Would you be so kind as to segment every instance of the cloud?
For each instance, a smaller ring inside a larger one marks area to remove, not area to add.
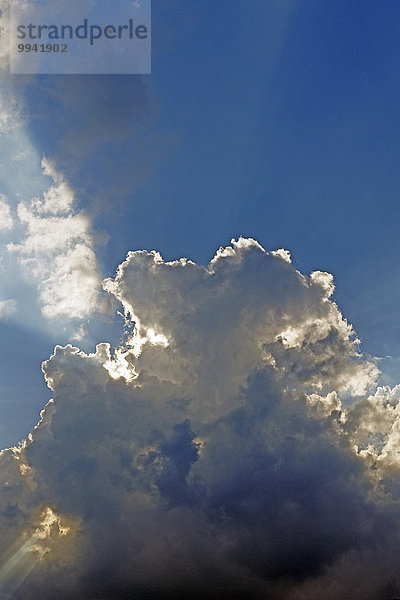
[[[308,277],[295,270],[286,251],[266,252],[256,241],[242,238],[219,250],[207,268],[184,259],[168,263],[156,252],[132,251],[104,286],[122,305],[132,330],[124,345],[116,349],[105,343],[98,345],[95,353],[89,355],[72,346],[57,347],[42,369],[54,396],[42,412],[39,424],[19,447],[3,451],[0,457],[0,485],[1,557],[6,569],[0,572],[0,592],[12,594],[17,588],[20,600],[148,598],[320,600],[375,600],[395,595],[400,587],[398,554],[399,532],[398,388],[376,388],[378,370],[374,361],[361,355],[355,333],[332,300],[332,276],[318,271]]]
[[[79,197],[53,162],[40,154],[33,144],[33,138],[28,129],[33,117],[25,95],[27,86],[34,85],[37,79],[30,77],[14,78],[1,73],[2,89],[0,96],[0,153],[2,157],[2,175],[4,194],[0,195],[0,234],[7,238],[1,249],[0,263],[4,274],[1,284],[1,294],[2,298],[16,297],[20,308],[29,303],[28,310],[21,315],[25,323],[40,320],[37,305],[45,319],[58,320],[57,331],[70,329],[66,325],[67,320],[75,321],[70,325],[75,329],[80,327],[81,337],[84,330],[81,323],[100,308],[100,293],[101,277],[95,251],[105,240],[106,234],[93,230],[92,220],[87,211],[82,210]],[[15,312],[16,303],[12,304],[4,304],[2,313],[8,316]],[[28,296],[33,301],[27,302]]]
[[[13,221],[9,204],[8,204],[5,196],[0,194],[0,232],[7,231],[11,230],[13,226]]]
[[[81,77],[68,76],[29,78],[19,91],[28,115],[28,132],[38,151],[50,158],[57,171],[68,175],[68,183],[79,195],[80,199],[96,211],[107,211],[124,208],[122,200],[131,195],[138,185],[147,179],[155,162],[171,150],[171,137],[161,131],[154,132],[154,124],[157,118],[158,106],[146,77],[134,76],[97,75]]]
[[[68,184],[60,174],[56,172],[52,164],[44,158],[43,163],[44,173],[54,181],[41,198],[35,198],[29,202],[20,202],[17,208],[17,216],[25,231],[25,235],[21,242],[8,244],[8,251],[16,254],[26,274],[37,282],[43,315],[48,318],[65,317],[69,319],[84,319],[98,308],[99,300],[99,286],[101,280],[96,258],[90,220],[84,213],[75,208],[75,196]]]
[[[0,300],[0,320],[9,318],[12,315],[16,312],[17,308],[17,301],[14,299],[8,299],[6,300]]]

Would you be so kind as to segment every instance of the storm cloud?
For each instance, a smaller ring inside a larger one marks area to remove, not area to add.
[[[286,251],[266,252],[255,240],[241,238],[218,252],[207,268],[183,259],[167,264],[157,252],[130,252],[113,279],[106,280],[103,287],[122,304],[130,331],[124,344],[116,349],[104,342],[90,355],[72,346],[58,347],[42,367],[53,396],[32,433],[20,446],[3,451],[0,458],[1,498],[1,591],[18,599],[54,598],[100,600],[123,598],[247,598],[365,600],[389,599],[398,593],[399,493],[399,388],[375,388],[379,372],[374,360],[362,356],[354,331],[331,299],[334,287],[331,275],[317,271],[308,277],[295,270]]]

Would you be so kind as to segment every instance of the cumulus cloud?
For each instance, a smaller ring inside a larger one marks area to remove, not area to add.
[[[71,319],[83,319],[98,308],[100,277],[95,251],[90,219],[81,211],[75,209],[75,196],[68,184],[60,174],[56,172],[52,164],[44,158],[43,163],[44,173],[53,179],[53,183],[41,198],[35,198],[29,202],[20,202],[17,208],[17,216],[26,233],[21,243],[10,243],[7,248],[11,253],[15,253],[28,277],[34,279],[38,287],[43,316],[50,318],[65,317]]]
[[[72,346],[58,347],[42,368],[53,395],[31,435],[20,446],[6,450],[0,455],[0,516],[2,533],[0,591],[24,600],[57,598],[96,600],[171,598],[313,600],[385,600],[395,595],[400,587],[398,549],[400,531],[398,442],[400,390],[376,387],[378,372],[375,362],[362,356],[354,331],[331,298],[333,287],[331,275],[317,271],[308,277],[295,270],[286,251],[268,253],[253,239],[240,239],[220,250],[206,268],[185,259],[168,263],[156,252],[130,252],[114,277],[103,285],[122,305],[132,330],[124,345],[114,350],[105,342],[89,355]]]

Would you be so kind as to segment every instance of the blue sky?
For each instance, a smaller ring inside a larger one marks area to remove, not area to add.
[[[81,206],[89,209],[95,230],[107,233],[108,241],[96,248],[102,275],[110,276],[129,249],[158,249],[167,260],[186,256],[205,265],[218,247],[240,234],[256,238],[268,249],[283,247],[291,250],[296,267],[306,273],[316,268],[333,273],[337,286],[335,298],[363,341],[363,349],[372,355],[398,357],[400,284],[398,274],[398,119],[400,42],[397,35],[398,3],[362,2],[280,2],[247,3],[222,1],[192,5],[182,2],[153,2],[153,72],[151,76],[76,77],[73,88],[68,77],[15,78],[5,82],[22,96],[27,116],[24,133],[35,153],[24,165],[25,177],[8,169],[3,182],[5,193],[28,199],[45,188],[39,165],[43,154],[55,160],[75,190]],[[70,335],[32,317],[36,300],[23,313],[1,325],[4,353],[2,380],[3,434],[7,444],[28,431],[48,393],[36,368],[57,342],[65,343]],[[23,377],[16,376],[14,358],[22,332],[39,337],[26,360]],[[88,349],[106,334],[100,326],[86,342]],[[99,140],[79,137],[86,126],[92,133],[99,125]],[[395,379],[397,361],[388,361],[387,368]],[[68,134],[71,149],[61,147],[60,140]],[[108,141],[107,120],[114,136]],[[13,402],[26,410],[12,409]]]

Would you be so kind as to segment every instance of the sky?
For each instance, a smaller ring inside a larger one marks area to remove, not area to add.
[[[0,447],[1,523],[0,593],[6,597],[102,600],[124,598],[255,598],[295,600],[389,600],[400,595],[398,558],[400,474],[398,459],[400,382],[399,174],[400,8],[397,1],[268,0],[264,2],[152,0],[152,75],[9,75],[4,67],[0,82]]]

